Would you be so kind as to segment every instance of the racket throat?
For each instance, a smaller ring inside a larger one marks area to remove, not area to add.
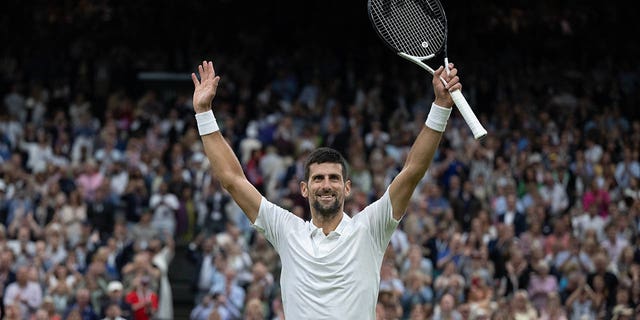
[[[427,56],[419,57],[412,56],[402,52],[398,52],[398,55],[405,59],[406,59],[426,70],[432,74],[434,74],[434,70],[430,67],[421,61],[426,60],[433,58],[436,55],[432,54]]]
[[[426,60],[427,60],[435,56],[434,54],[422,57],[415,57],[399,51],[398,55],[405,59],[409,60],[410,61],[424,69],[433,75],[435,73],[433,69],[423,62],[421,61]],[[447,84],[446,80],[441,77],[439,77],[443,84],[446,86]]]

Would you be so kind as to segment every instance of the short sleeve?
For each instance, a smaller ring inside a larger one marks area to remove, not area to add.
[[[389,194],[389,190],[388,188],[382,197],[368,206],[352,218],[358,222],[365,224],[368,228],[370,234],[374,240],[379,252],[384,252],[390,240],[393,233],[399,224],[400,221],[393,218],[393,210]]]
[[[295,230],[304,225],[304,221],[292,213],[274,204],[263,197],[260,206],[258,214],[253,226],[258,232],[262,233],[265,237],[275,248],[279,253],[281,245],[291,230]]]

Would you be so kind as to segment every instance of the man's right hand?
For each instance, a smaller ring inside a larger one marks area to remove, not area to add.
[[[195,88],[193,96],[193,103],[195,113],[200,113],[208,111],[212,109],[211,103],[216,93],[218,84],[220,77],[215,75],[215,71],[213,67],[213,63],[210,61],[203,61],[203,63],[198,66],[198,72],[200,77],[200,81],[194,72],[191,75]]]

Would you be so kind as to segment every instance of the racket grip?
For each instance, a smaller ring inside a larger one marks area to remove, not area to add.
[[[459,89],[454,91],[450,92],[452,98],[455,104],[462,115],[467,124],[470,128],[472,132],[475,139],[480,139],[487,135],[487,132],[478,119],[463,95]]]

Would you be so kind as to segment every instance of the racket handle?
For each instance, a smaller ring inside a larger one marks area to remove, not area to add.
[[[487,131],[482,125],[471,108],[463,95],[459,89],[454,91],[450,92],[452,99],[466,122],[470,128],[472,132],[475,139],[480,139],[487,135]]]

